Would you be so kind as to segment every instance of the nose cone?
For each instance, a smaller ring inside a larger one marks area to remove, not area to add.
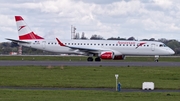
[[[170,56],[171,55],[175,54],[175,53],[171,48],[169,51]]]

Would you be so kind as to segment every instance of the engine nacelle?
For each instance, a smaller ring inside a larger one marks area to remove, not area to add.
[[[120,60],[124,60],[125,58],[125,56],[121,54],[115,54],[114,52],[108,51],[104,51],[106,52],[102,52],[100,55],[100,58],[103,59],[107,59]]]
[[[125,55],[115,55],[114,58],[114,60],[124,60],[125,59]]]
[[[114,57],[114,53],[112,52],[103,52],[100,54],[100,58],[103,59],[113,59]]]

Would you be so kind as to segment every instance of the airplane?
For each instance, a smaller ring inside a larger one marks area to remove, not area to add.
[[[94,57],[95,57],[95,61],[101,61],[101,59],[112,60],[121,60],[125,59],[125,56],[129,55],[134,56],[132,55],[144,56],[142,55],[149,56],[155,56],[155,61],[158,62],[159,56],[164,55],[173,55],[175,52],[170,48],[163,43],[162,42],[152,41],[134,41],[114,40],[79,40],[65,39],[67,40],[55,38],[57,39],[48,40],[34,33],[29,27],[21,16],[15,16],[15,19],[19,36],[19,40],[6,38],[6,39],[19,44],[20,45],[37,49],[53,52],[64,54],[76,54],[88,56],[87,61],[94,61]]]

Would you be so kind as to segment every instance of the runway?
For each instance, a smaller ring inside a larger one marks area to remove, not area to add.
[[[33,66],[31,65],[38,66],[49,66],[47,65],[56,66],[117,66],[115,67],[128,66],[126,67],[134,66],[149,67],[153,66],[164,67],[178,67],[180,66],[180,62],[130,62],[116,61],[114,62],[110,61],[112,62],[107,61],[95,62],[77,61],[0,61],[0,66]]]

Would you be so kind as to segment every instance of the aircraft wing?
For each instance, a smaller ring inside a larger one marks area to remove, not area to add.
[[[99,51],[103,51],[103,49],[96,49],[83,47],[74,47],[68,46],[64,44],[57,38],[55,39],[57,40],[59,45],[62,46],[67,47],[72,49],[81,51],[85,52],[98,53]]]
[[[9,40],[16,43],[25,43],[30,44],[30,42],[17,40],[13,39],[6,38],[6,40]]]

